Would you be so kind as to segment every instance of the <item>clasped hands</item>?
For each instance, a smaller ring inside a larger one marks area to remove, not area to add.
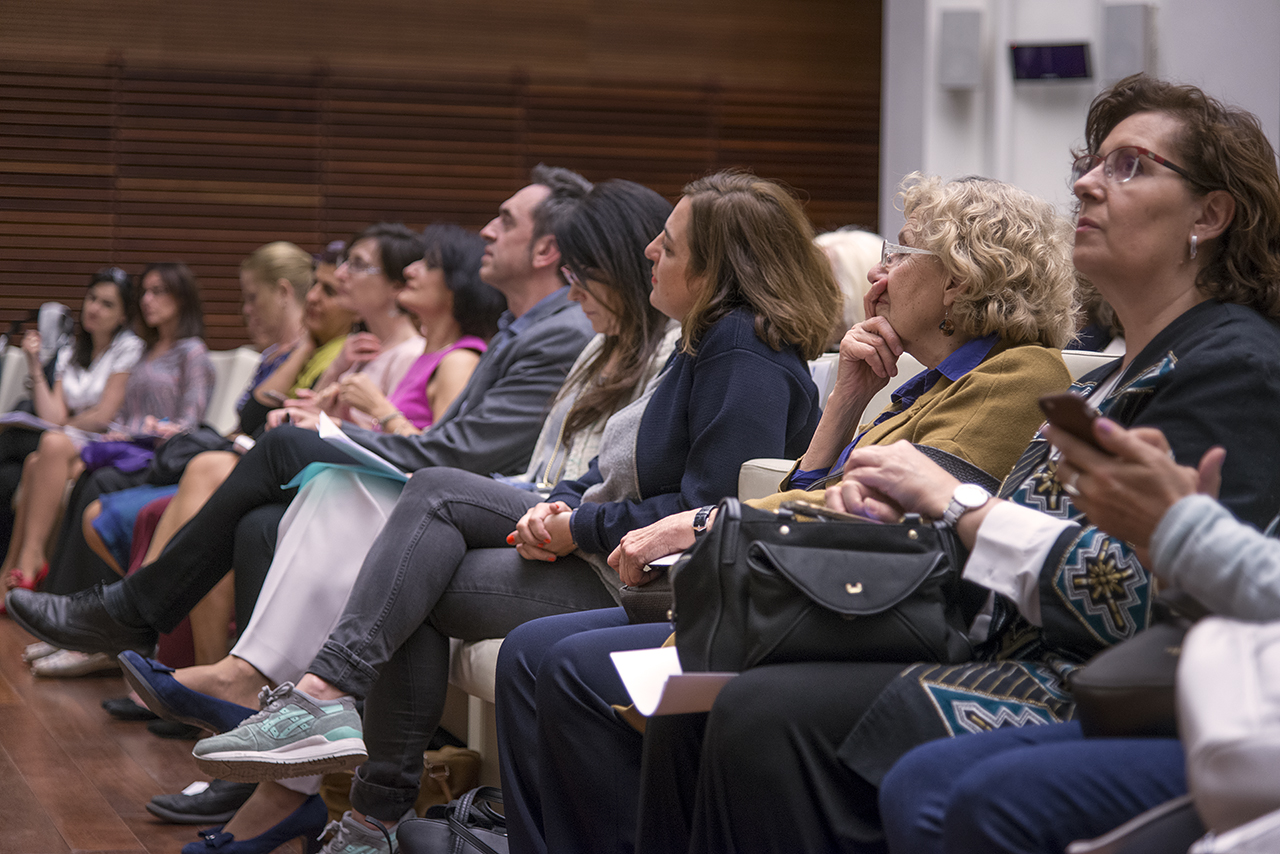
[[[570,527],[572,509],[564,501],[542,502],[529,509],[520,520],[515,531],[507,537],[508,544],[515,546],[518,553],[524,559],[554,562],[557,557],[570,554],[576,547]]]

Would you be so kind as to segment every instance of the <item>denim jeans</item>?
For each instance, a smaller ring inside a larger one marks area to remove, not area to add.
[[[934,854],[957,852],[1040,854],[1063,851],[1071,841],[1099,836],[1149,808],[1186,793],[1185,758],[1179,741],[1172,739],[1084,739],[1077,722],[1009,728],[926,743],[906,754],[885,777],[880,790],[881,811],[891,853]]]
[[[439,468],[419,471],[412,477],[365,560],[342,617],[310,667],[310,671],[348,693],[365,699],[364,736],[369,758],[357,772],[351,795],[354,808],[382,820],[396,820],[415,802],[422,768],[422,754],[441,717],[449,672],[449,638],[475,640],[505,636],[512,628],[538,617],[615,605],[614,599],[589,564],[571,554],[552,563],[523,560],[505,540],[527,509],[540,501],[537,495],[462,470]]]

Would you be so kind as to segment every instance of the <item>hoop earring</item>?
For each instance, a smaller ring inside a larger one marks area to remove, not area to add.
[[[949,315],[950,311],[948,307],[943,320],[939,325],[939,329],[943,334],[945,336],[949,337],[953,335],[955,331],[955,326]]]
[[[1197,235],[1192,234],[1190,238],[1190,250],[1189,254],[1191,260],[1197,258]]]

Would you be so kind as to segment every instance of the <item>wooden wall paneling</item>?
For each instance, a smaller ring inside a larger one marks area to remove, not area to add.
[[[237,73],[129,67],[120,77],[117,258],[131,271],[157,260],[184,260],[200,278],[209,346],[223,348],[244,342],[238,290],[238,266],[250,251],[271,240],[290,239],[312,250],[319,239],[319,158],[317,81],[313,75]]]
[[[247,252],[272,239],[290,239],[310,251],[378,220],[401,220],[415,228],[437,219],[480,228],[539,161],[575,169],[594,180],[617,176],[639,181],[674,199],[687,181],[718,168],[736,165],[791,184],[801,194],[817,227],[875,223],[878,165],[878,78],[845,87],[751,86],[714,77],[693,81],[463,72],[406,73],[402,68],[358,69],[314,63],[303,72],[157,66],[116,60],[97,63],[0,63],[0,325],[50,297],[77,306],[88,275],[96,267],[115,262],[136,273],[151,260],[185,259],[201,278],[211,347],[231,347],[245,341],[238,306],[238,265]]]

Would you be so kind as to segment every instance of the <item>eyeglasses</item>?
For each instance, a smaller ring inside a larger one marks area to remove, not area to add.
[[[567,283],[571,286],[585,287],[580,278],[568,265],[561,265],[560,270],[561,274]]]
[[[886,268],[890,268],[901,262],[908,255],[915,254],[937,256],[936,252],[930,250],[922,249],[891,243],[886,240],[883,244],[880,259],[880,265]]]
[[[1143,157],[1165,166],[1196,185],[1202,184],[1184,169],[1145,148],[1134,146],[1125,146],[1112,150],[1105,158],[1095,154],[1082,155],[1073,162],[1071,181],[1072,185],[1099,166],[1103,165],[1103,174],[1109,180],[1115,183],[1125,183],[1132,179],[1137,172]]]
[[[349,256],[340,266],[346,267],[351,273],[358,274],[376,275],[382,272],[381,267],[370,264],[357,257]]]

